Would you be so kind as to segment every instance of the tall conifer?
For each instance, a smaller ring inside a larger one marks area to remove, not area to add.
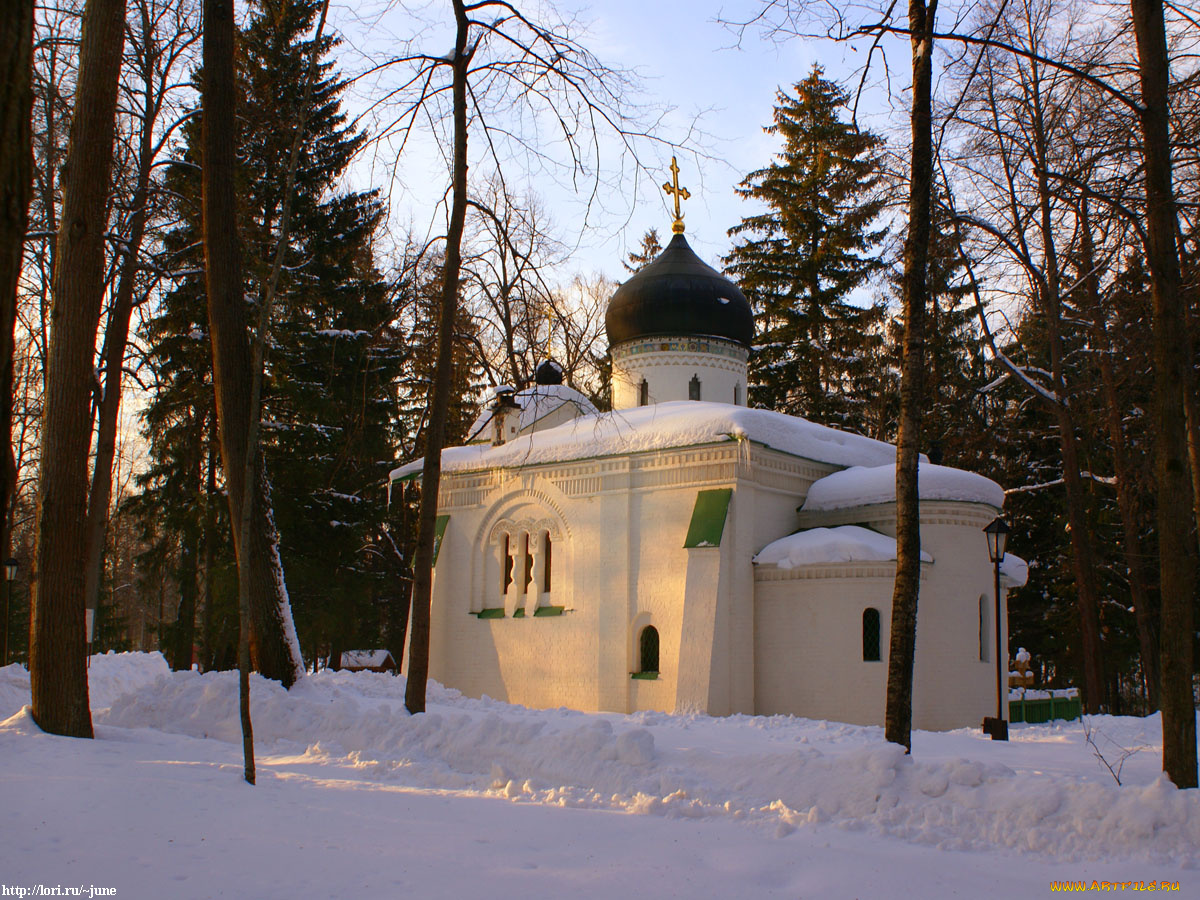
[[[305,656],[310,660],[335,648],[378,645],[387,596],[378,564],[383,511],[382,490],[394,451],[395,382],[405,359],[392,297],[374,263],[373,240],[383,209],[375,193],[338,190],[338,183],[364,137],[349,125],[338,100],[346,84],[323,62],[313,87],[296,178],[288,242],[275,310],[264,397],[262,445],[273,486],[273,503],[294,617]],[[312,0],[259,0],[242,35],[238,68],[242,127],[239,181],[246,206],[242,217],[246,294],[251,303],[261,302],[276,246],[288,157],[302,101],[317,3]],[[208,360],[189,351],[205,332],[203,278],[192,266],[199,208],[192,198],[198,182],[186,165],[177,167],[180,225],[166,237],[167,269],[179,273],[147,335],[167,383],[147,411],[147,427],[153,431],[167,420],[178,421],[152,447],[151,487],[163,492],[173,480],[200,484],[198,460],[212,438],[207,407],[212,402]],[[184,162],[194,161],[199,129],[187,131]],[[178,540],[196,532],[186,510],[181,510]],[[337,39],[324,35],[319,56],[328,56]],[[201,518],[199,505],[189,514]]]
[[[747,176],[738,190],[741,196],[767,205],[767,211],[748,217],[729,232],[741,240],[725,261],[755,309],[758,345],[751,358],[751,401],[758,405],[825,422],[863,430],[862,398],[854,388],[864,382],[865,366],[884,341],[882,307],[855,305],[850,299],[883,265],[873,252],[886,230],[874,226],[884,203],[880,195],[882,139],[841,120],[849,94],[825,78],[819,65],[789,93],[779,90],[773,123],[764,130],[784,140],[774,163]]]

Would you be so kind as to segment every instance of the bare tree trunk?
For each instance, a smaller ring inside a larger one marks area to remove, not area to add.
[[[180,559],[178,567],[179,604],[168,650],[171,668],[177,671],[188,671],[192,668],[195,631],[195,614],[199,583],[198,550],[197,529],[187,528],[180,549]]]
[[[47,366],[47,389],[44,405],[37,548],[34,587],[30,668],[34,718],[45,731],[79,737],[92,737],[88,695],[84,617],[84,573],[72,561],[85,541],[94,354],[104,283],[104,235],[110,184],[118,80],[124,41],[125,0],[88,0],[84,15],[77,91],[63,182],[63,203],[53,284],[52,326]]]
[[[317,71],[321,43],[328,7],[328,0],[324,1],[310,56],[302,117],[296,124],[283,193],[283,203],[275,255],[267,287],[261,300],[259,322],[253,346],[248,424],[242,475],[243,492],[240,507],[240,518],[235,518],[239,535],[238,546],[246,546],[250,540],[252,524],[253,478],[257,469],[265,482],[265,471],[259,451],[259,430],[261,422],[261,400],[266,347],[270,332],[271,316],[288,241],[289,222],[299,156],[305,130],[313,85]],[[305,671],[288,609],[286,613],[293,635],[291,646],[294,676]],[[278,553],[278,541],[276,536],[273,550],[279,588],[284,595],[279,604],[281,611],[287,607],[282,568]],[[239,577],[239,596],[248,604],[249,580]]]
[[[111,497],[112,474],[122,390],[122,375],[138,267],[138,258],[145,231],[152,159],[152,122],[145,122],[140,136],[138,179],[133,198],[134,211],[125,245],[118,286],[105,331],[103,352],[104,378],[98,410],[97,444],[88,502],[85,559],[85,604],[88,609],[96,609],[102,572]],[[147,90],[151,82],[147,77]]]
[[[1040,69],[1035,65],[1031,70],[1029,88],[1033,108],[1032,127],[1045,272],[1037,287],[1045,319],[1051,364],[1051,381],[1057,400],[1050,405],[1058,428],[1074,573],[1084,679],[1084,705],[1089,714],[1100,712],[1105,686],[1096,568],[1086,511],[1086,502],[1078,458],[1078,445],[1063,366],[1062,310],[1061,283],[1048,173],[1048,151]]]
[[[236,524],[246,491],[243,484],[247,445],[249,409],[250,366],[246,344],[243,287],[235,189],[235,150],[237,129],[235,104],[234,55],[235,26],[233,0],[204,0],[203,6],[202,177],[203,228],[209,320],[213,346],[213,373],[231,518]],[[262,564],[252,567],[250,541],[242,541],[239,529],[233,529],[238,566],[239,596],[239,690],[245,781],[254,785],[256,777],[249,691],[249,675],[251,660],[251,632],[250,589],[242,590]],[[255,588],[266,589],[273,596],[273,586],[256,580]]]
[[[239,573],[249,581],[250,653],[258,672],[289,687],[302,670],[278,550],[278,538],[271,513],[269,487],[261,455],[255,454],[252,484],[245,475],[252,406],[253,375],[236,218],[235,174],[235,88],[233,70],[234,17],[232,0],[204,0],[205,78],[204,82],[203,155],[204,235],[207,274],[209,326],[213,348],[213,374],[221,446]],[[249,539],[243,544],[240,534],[244,497],[251,498]],[[209,52],[216,54],[210,69]]]
[[[444,443],[452,377],[452,354],[461,262],[461,244],[465,221],[467,197],[467,75],[470,59],[467,49],[469,24],[462,0],[453,0],[456,24],[452,90],[453,104],[453,125],[452,200],[443,266],[436,366],[433,379],[423,467],[411,607],[411,629],[405,703],[411,714],[425,712],[429,656],[429,639],[433,552],[441,466],[441,453]]]
[[[1142,102],[1140,113],[1145,158],[1147,257],[1152,279],[1155,392],[1154,416],[1161,601],[1161,679],[1160,694],[1163,734],[1163,769],[1179,788],[1197,788],[1196,718],[1192,694],[1195,590],[1198,551],[1187,443],[1184,397],[1191,357],[1176,238],[1178,226],[1172,183],[1168,97],[1169,69],[1162,0],[1130,0],[1137,45]]]
[[[912,141],[909,204],[909,227],[904,250],[903,300],[904,330],[896,472],[897,563],[893,594],[889,646],[885,738],[911,751],[912,695],[920,573],[920,517],[918,483],[925,349],[925,316],[928,303],[928,251],[931,235],[932,179],[932,104],[931,100],[933,32],[937,1],[909,0],[909,26],[911,31],[913,96],[911,118]]]
[[[8,13],[0,17],[0,131],[5,137],[0,143],[0,560],[7,560],[12,554],[10,509],[16,492],[17,465],[12,443],[16,301],[32,187],[33,170],[31,116],[32,104],[31,78],[34,8],[33,0],[11,0]],[[9,622],[6,614],[3,626],[3,648],[9,647]]]
[[[108,529],[108,514],[113,485],[113,463],[121,404],[121,377],[133,308],[133,293],[137,283],[138,259],[144,238],[150,193],[150,169],[154,160],[155,121],[163,99],[157,92],[150,54],[142,60],[143,70],[139,72],[144,86],[142,121],[138,138],[137,184],[133,191],[132,206],[133,212],[122,249],[121,272],[104,334],[103,364],[104,380],[97,412],[96,437],[96,460],[92,467],[91,486],[88,496],[88,537],[84,553],[85,576],[84,601],[89,610],[95,610],[100,593],[100,587]],[[148,13],[142,7],[142,29],[144,40],[149,43],[152,39]]]
[[[209,671],[216,666],[216,654],[214,630],[215,620],[213,581],[216,565],[217,528],[215,500],[217,496],[216,475],[216,454],[217,436],[214,422],[212,426],[202,425],[200,429],[201,434],[207,426],[212,429],[205,446],[205,483],[202,489],[203,517],[203,535],[202,540],[204,557],[203,570],[204,598],[201,631],[201,666],[203,671]]]
[[[1198,407],[1196,371],[1189,365],[1184,368],[1185,384],[1183,393],[1184,399],[1189,463],[1193,494],[1193,511],[1196,522],[1200,526],[1200,409]],[[1188,358],[1193,357],[1192,340],[1189,332],[1189,342]]]
[[[1105,419],[1112,451],[1118,503],[1122,521],[1124,555],[1129,579],[1131,600],[1134,606],[1143,672],[1150,709],[1157,709],[1159,676],[1157,634],[1154,612],[1151,607],[1142,559],[1143,550],[1139,529],[1141,518],[1140,504],[1134,489],[1131,469],[1128,458],[1109,340],[1105,325],[1105,313],[1102,307],[1092,234],[1088,200],[1085,195],[1080,201],[1081,250],[1082,266],[1085,272],[1084,286],[1092,313],[1093,340],[1097,349],[1105,400]]]

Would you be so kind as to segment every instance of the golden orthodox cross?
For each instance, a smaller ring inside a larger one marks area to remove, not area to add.
[[[683,234],[685,229],[680,206],[681,199],[685,200],[690,198],[690,193],[686,187],[679,187],[679,169],[675,157],[672,157],[670,169],[673,177],[672,182],[665,182],[662,187],[665,192],[674,197],[674,220],[672,224],[672,233],[677,234]]]

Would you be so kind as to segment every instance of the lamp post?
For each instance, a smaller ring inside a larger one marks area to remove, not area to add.
[[[17,576],[19,563],[16,558],[10,557],[4,562],[6,592],[5,599],[3,658],[3,665],[8,665],[9,659],[9,646],[10,613],[12,585]]]
[[[1004,558],[1007,538],[1009,529],[1003,517],[997,517],[983,529],[987,539],[989,557],[994,566],[994,592],[995,618],[997,714],[995,718],[986,717],[983,722],[983,731],[994,740],[1008,741],[1008,724],[1004,712],[1004,699],[1003,676],[1006,661],[1002,657],[1001,630],[1000,565]]]

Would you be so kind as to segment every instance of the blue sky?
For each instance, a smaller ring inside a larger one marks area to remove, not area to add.
[[[827,77],[852,80],[864,54],[833,41],[792,39],[779,45],[762,39],[758,33],[745,33],[739,48],[736,35],[716,19],[751,15],[758,5],[752,0],[734,3],[715,0],[558,0],[558,10],[576,9],[590,25],[582,42],[606,63],[636,71],[643,87],[640,103],[673,107],[658,133],[669,142],[685,144],[678,149],[681,182],[693,195],[685,205],[688,238],[696,252],[716,267],[731,244],[725,233],[753,208],[735,195],[734,188],[747,173],[768,163],[778,142],[761,130],[770,122],[776,90],[802,80],[817,61],[825,67]],[[564,281],[572,272],[601,273],[620,280],[625,275],[620,262],[648,228],[657,227],[664,240],[670,235],[669,201],[660,190],[643,190],[634,199],[632,180],[609,188],[602,214],[592,216],[589,228],[580,232],[581,200],[566,186],[544,178],[533,184],[563,239],[576,247],[562,274]],[[432,146],[410,144],[397,172],[392,201],[397,229],[409,224],[417,233],[439,231],[434,208],[445,182],[445,168]],[[354,45],[382,47],[412,32],[411,21],[393,11],[381,20],[371,18],[370,6],[334,8],[332,19]],[[434,22],[420,39],[421,50],[440,54],[449,40],[447,0],[412,4]],[[669,177],[670,146],[647,146],[641,158],[659,185]],[[877,96],[859,120],[866,127],[884,131],[891,105]],[[704,135],[689,145],[686,136],[693,120]],[[381,153],[372,178],[379,180]]]

